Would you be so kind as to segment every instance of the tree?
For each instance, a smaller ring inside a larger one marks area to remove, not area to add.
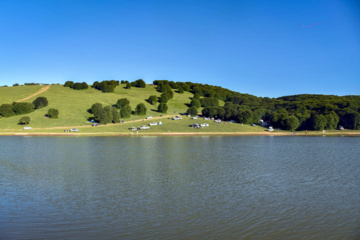
[[[20,86],[18,85],[20,84],[16,83],[12,85],[15,87],[16,86]]]
[[[197,116],[198,114],[198,109],[194,106],[190,106],[192,107],[188,108],[187,113],[188,115],[193,116]]]
[[[64,85],[64,87],[68,87],[72,88],[72,87],[74,83],[73,81],[66,81]]]
[[[113,107],[111,107],[112,118],[112,122],[115,123],[119,123],[120,121],[120,114],[116,107],[111,106]]]
[[[33,103],[35,107],[35,109],[38,109],[44,107],[48,105],[48,101],[46,97],[40,97],[36,98],[33,102]]]
[[[336,129],[339,122],[339,116],[333,111],[332,111],[328,114],[324,115],[324,116],[326,120],[326,129],[328,130],[332,129]]]
[[[48,114],[49,118],[56,118],[54,119],[58,118],[59,112],[58,110],[54,108],[51,108],[48,110]]]
[[[146,87],[146,83],[141,79],[139,79],[131,83],[132,86],[140,88],[145,88]]]
[[[130,103],[130,101],[126,98],[121,98],[123,99],[118,99],[117,104],[116,102],[116,107],[119,109],[123,108],[125,105],[129,105]]]
[[[15,115],[15,113],[12,105],[10,104],[2,104],[0,107],[0,115],[4,117],[10,117]]]
[[[184,94],[184,89],[180,86],[178,88],[178,92],[182,94],[183,92]]]
[[[96,103],[92,105],[91,109],[91,113],[95,115],[96,115],[96,114],[99,110],[103,108],[101,103]]]
[[[82,89],[88,89],[88,84],[85,82],[83,82],[82,85]]]
[[[251,111],[249,110],[240,110],[238,114],[238,118],[237,119],[239,123],[251,123],[253,120],[253,115]]]
[[[26,102],[14,102],[13,105],[14,113],[15,111],[16,115],[24,114],[28,113],[33,112],[35,108],[34,104]]]
[[[120,110],[120,117],[123,118],[129,118],[131,115],[132,110],[130,106],[131,105],[127,105],[123,106]]]
[[[30,117],[26,116],[22,117],[19,121],[19,123],[23,125],[23,124],[27,124],[25,125],[29,124],[30,121]]]
[[[315,130],[324,130],[325,127],[327,122],[325,117],[323,116],[325,115],[320,114],[318,115],[313,115],[312,118],[312,128]]]
[[[298,119],[294,116],[289,116],[291,117],[288,117],[285,121],[284,127],[289,130],[293,131],[297,129],[298,128],[300,124]]]
[[[190,103],[190,106],[195,106],[196,108],[200,108],[201,106],[200,100],[196,98],[193,98]]]
[[[147,109],[143,103],[139,103],[136,107],[135,109],[135,113],[133,114],[138,115],[146,115]]]
[[[167,112],[168,108],[167,104],[165,103],[160,103],[158,107],[158,112],[165,113]]]
[[[154,105],[157,103],[158,99],[159,98],[155,95],[151,95],[148,99],[147,101],[151,104]]]
[[[170,98],[169,97],[168,93],[165,93],[161,94],[161,95],[159,99],[159,102],[162,103],[167,103]]]
[[[128,89],[131,89],[131,84],[130,83],[126,83],[126,87],[124,88]]]

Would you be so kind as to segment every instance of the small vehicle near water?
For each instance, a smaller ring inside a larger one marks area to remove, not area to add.
[[[24,126],[23,130],[32,130],[32,127],[27,127],[29,126],[25,127]]]
[[[68,130],[71,132],[79,132],[79,129],[74,128],[72,129]]]

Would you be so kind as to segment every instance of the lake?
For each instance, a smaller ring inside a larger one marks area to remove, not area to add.
[[[13,137],[0,136],[0,239],[360,239],[360,138],[354,137],[237,136],[169,137]]]

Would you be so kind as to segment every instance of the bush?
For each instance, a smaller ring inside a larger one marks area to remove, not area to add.
[[[160,103],[158,107],[158,112],[165,113],[167,112],[168,108],[167,104],[165,103]]]
[[[121,98],[123,99],[118,99],[117,103],[115,104],[118,109],[120,109],[124,107],[125,105],[129,105],[130,103],[130,101],[126,98]]]
[[[197,116],[198,114],[198,110],[195,106],[191,106],[193,107],[188,108],[187,113],[188,115],[193,116]]]
[[[38,109],[44,107],[48,105],[48,101],[46,97],[39,97],[33,101],[33,103],[35,107],[35,109]]]
[[[115,123],[119,123],[120,121],[120,114],[116,107],[111,107],[112,118],[112,122]]]
[[[131,84],[130,83],[126,83],[126,87],[124,88],[128,89],[131,89]]]
[[[291,116],[287,118],[286,117],[284,127],[288,130],[294,131],[295,130],[300,126],[300,124],[298,120],[295,116]]]
[[[201,106],[200,100],[196,98],[193,98],[190,103],[190,106],[195,106],[196,108],[200,108]]]
[[[138,115],[146,115],[147,109],[143,103],[141,103],[137,105],[135,109],[135,113],[133,114]]]
[[[26,102],[14,102],[13,105],[14,113],[15,111],[16,115],[24,114],[28,113],[33,112],[35,108],[34,104]]]
[[[74,82],[72,81],[66,81],[64,85],[64,87],[68,87],[72,88],[74,84]]]
[[[54,108],[50,108],[48,111],[48,114],[49,118],[54,118],[54,119],[58,118],[59,112],[58,110]]]
[[[0,115],[4,117],[10,117],[15,115],[15,113],[12,105],[10,104],[2,104],[0,107]]]
[[[165,93],[161,94],[161,95],[159,99],[159,102],[162,103],[167,103],[170,98],[169,94],[168,93]]]
[[[154,105],[157,103],[158,99],[159,98],[155,95],[151,95],[147,101],[151,104]]]
[[[123,118],[129,118],[131,115],[132,110],[130,106],[131,105],[127,105],[123,106],[120,110],[120,117]]]
[[[102,110],[102,104],[100,103],[96,103],[92,105],[91,109],[91,113],[95,115],[101,108]]]
[[[26,125],[30,123],[30,117],[26,116],[22,117],[19,121],[19,123],[23,125],[23,124],[27,124]]]
[[[178,92],[182,94],[183,92],[184,94],[184,89],[180,86],[179,85]]]
[[[140,88],[144,88],[146,87],[146,83],[141,79],[139,79],[133,82],[131,82],[131,86],[137,87]]]

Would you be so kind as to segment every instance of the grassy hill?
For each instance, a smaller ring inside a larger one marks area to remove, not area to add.
[[[140,88],[124,89],[125,84],[121,84],[116,88],[114,93],[102,93],[101,91],[91,88],[84,90],[76,90],[60,85],[53,85],[46,91],[25,101],[32,102],[38,97],[46,97],[50,105],[25,115],[31,118],[30,125],[34,128],[41,128],[60,127],[90,125],[87,120],[94,116],[87,111],[93,104],[98,102],[104,104],[102,106],[113,105],[121,98],[127,98],[130,102],[132,109],[134,109],[138,103],[144,103],[147,108],[147,116],[159,116],[162,114],[156,111],[158,104],[154,105],[149,104],[146,100],[150,95],[155,95],[159,96],[162,94],[155,90],[155,86],[149,85],[145,88]],[[20,86],[16,87],[6,87],[0,88],[1,104],[6,103],[11,103],[10,99],[19,99],[24,98],[33,94],[40,90],[42,86]],[[168,102],[168,114],[181,113],[186,112],[187,108],[186,104],[190,103],[193,94],[187,92],[180,94],[175,92],[174,98]],[[22,126],[18,125],[18,120],[24,115],[19,115],[0,119],[0,129],[22,129]],[[49,119],[44,117],[50,107],[58,109],[60,114],[58,119]],[[124,119],[129,120],[141,119],[145,117],[132,115],[130,119]]]

